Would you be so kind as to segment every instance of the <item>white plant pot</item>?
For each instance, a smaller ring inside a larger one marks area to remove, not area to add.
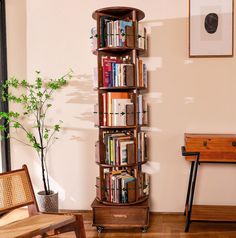
[[[49,195],[47,195],[46,196],[45,191],[39,191],[36,196],[37,197],[37,201],[39,208],[40,211],[43,212],[58,212],[58,193],[55,193],[52,191],[51,190]]]

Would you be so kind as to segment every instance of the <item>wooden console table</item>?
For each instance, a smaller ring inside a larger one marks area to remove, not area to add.
[[[236,206],[223,206],[201,205],[193,205],[195,187],[197,176],[198,166],[202,163],[236,163],[236,134],[193,134],[185,133],[185,146],[182,147],[182,154],[186,160],[191,162],[191,166],[187,193],[184,213],[186,217],[186,221],[185,230],[187,232],[192,221],[215,221],[232,222],[236,222]]]

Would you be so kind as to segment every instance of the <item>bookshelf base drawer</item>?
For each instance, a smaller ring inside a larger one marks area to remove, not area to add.
[[[92,205],[93,211],[93,226],[112,227],[147,227],[149,222],[149,211],[148,202],[146,201],[139,204],[131,205],[127,207],[128,206],[112,206],[104,205],[100,203],[95,200]]]

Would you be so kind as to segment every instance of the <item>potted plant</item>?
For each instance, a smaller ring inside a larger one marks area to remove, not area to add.
[[[51,146],[57,138],[56,135],[60,130],[62,121],[48,127],[45,122],[46,122],[48,111],[52,106],[52,95],[67,84],[67,80],[71,78],[71,72],[70,72],[63,76],[56,79],[43,80],[39,71],[36,71],[36,78],[34,83],[32,84],[24,80],[19,80],[14,77],[7,80],[5,84],[1,85],[2,100],[18,104],[21,106],[19,111],[0,112],[0,119],[5,122],[0,125],[0,131],[7,130],[7,126],[10,128],[10,132],[7,137],[19,141],[28,146],[32,147],[37,153],[40,161],[43,186],[44,190],[39,192],[37,196],[38,198],[38,203],[41,211],[56,211],[58,207],[58,194],[53,192],[50,186],[50,182],[46,160],[47,158],[47,154]],[[24,134],[25,140],[15,136],[14,131],[17,130],[22,130]],[[33,118],[33,124],[25,123],[23,118]],[[53,205],[54,200],[57,204]]]

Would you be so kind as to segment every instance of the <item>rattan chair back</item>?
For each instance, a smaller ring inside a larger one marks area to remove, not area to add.
[[[26,166],[23,166],[23,168],[18,170],[13,171],[0,174],[0,213],[3,213],[20,207],[27,206],[33,204],[37,203],[36,202],[31,182],[29,178],[28,171]]]

